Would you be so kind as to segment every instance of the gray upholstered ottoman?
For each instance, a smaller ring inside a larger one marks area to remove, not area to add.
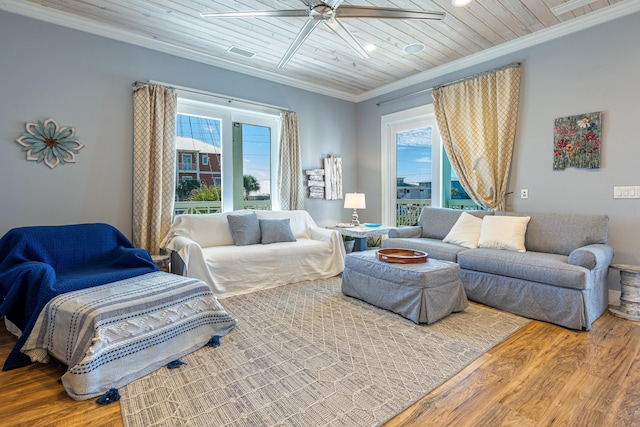
[[[430,259],[426,263],[414,264],[401,264],[384,262],[377,259],[374,250],[348,254],[345,259],[345,266],[342,278],[342,291],[344,295],[351,296],[401,315],[417,323],[432,323],[454,312],[463,311],[469,304],[460,277],[460,269],[457,263]]]

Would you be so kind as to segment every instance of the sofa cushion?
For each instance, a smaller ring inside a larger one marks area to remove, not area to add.
[[[430,258],[447,261],[456,262],[459,253],[468,249],[462,246],[443,242],[441,240],[428,238],[388,238],[382,240],[382,248],[399,248],[417,250],[427,252]]]
[[[496,212],[495,216],[531,216],[525,237],[525,246],[528,251],[544,252],[565,255],[569,255],[574,249],[591,244],[608,244],[608,215],[554,213],[514,212]]]
[[[492,216],[486,216],[482,221],[480,235],[477,247],[509,250],[525,252],[525,234],[530,217],[522,217],[504,216],[500,217]]]
[[[445,208],[440,208],[427,206],[422,209],[418,222],[418,223],[422,228],[422,237],[432,238],[442,240],[449,232],[455,224],[463,212],[482,218],[487,215],[491,215],[493,212],[481,211],[467,211]]]
[[[294,236],[290,226],[290,218],[284,218],[282,219],[260,219],[259,222],[261,234],[261,244],[269,244],[281,242],[295,242],[296,240],[295,236]]]
[[[268,245],[226,246],[211,247],[201,249],[204,262],[212,277],[210,286],[218,298],[224,298],[257,290],[271,288],[285,284],[331,277],[343,271],[344,263],[342,254],[323,241],[301,238],[294,242],[281,242]],[[339,260],[331,255],[337,252],[339,257]]]
[[[582,290],[587,288],[590,283],[588,270],[583,267],[572,265],[567,262],[568,257],[562,255],[533,252],[529,251],[525,253],[513,251],[508,251],[493,249],[479,248],[466,250],[458,254],[457,261],[462,269],[492,274],[569,288]]]
[[[233,214],[227,215],[227,219],[231,232],[232,237],[235,245],[243,246],[261,243],[261,232],[259,222],[255,212],[237,215]]]
[[[463,212],[453,227],[445,237],[442,242],[454,244],[470,248],[477,248],[483,222],[482,219],[464,212]]]

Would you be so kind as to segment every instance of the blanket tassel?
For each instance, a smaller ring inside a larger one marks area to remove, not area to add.
[[[220,337],[219,335],[215,335],[211,337],[211,339],[207,342],[206,346],[215,348],[219,346],[220,346]]]
[[[96,403],[103,405],[105,405],[118,401],[121,397],[117,389],[115,388],[111,388],[96,400]]]
[[[183,365],[187,364],[178,359],[170,362],[166,365],[168,369],[174,369],[178,368],[182,365]]]

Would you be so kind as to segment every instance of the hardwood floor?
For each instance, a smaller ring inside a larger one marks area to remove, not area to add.
[[[534,320],[475,361],[457,375],[387,423],[387,427],[410,426],[612,426],[640,426],[640,324],[605,313],[594,325],[591,332],[577,332]],[[63,365],[35,365],[0,373],[0,426],[122,426],[119,402],[105,406],[97,405],[93,400],[78,402],[68,397],[58,380],[64,371]],[[16,339],[0,324],[0,360],[4,361]]]

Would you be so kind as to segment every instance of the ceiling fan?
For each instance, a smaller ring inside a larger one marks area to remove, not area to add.
[[[203,17],[224,18],[271,17],[307,17],[308,19],[291,44],[278,64],[278,68],[284,68],[287,63],[314,29],[322,22],[341,38],[360,56],[364,59],[369,59],[368,53],[353,35],[342,23],[338,18],[408,19],[441,20],[445,17],[445,12],[429,11],[417,11],[405,9],[359,6],[340,6],[344,0],[328,0],[324,1],[300,0],[308,7],[304,9],[268,10],[255,11],[218,12],[203,12],[199,14]]]

